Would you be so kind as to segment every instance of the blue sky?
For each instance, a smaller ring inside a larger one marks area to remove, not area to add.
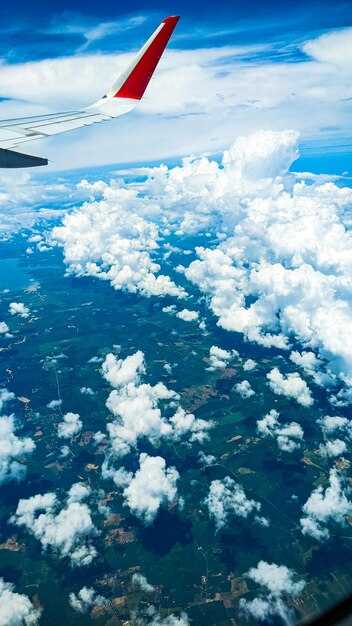
[[[156,162],[201,153],[220,154],[240,133],[247,134],[255,130],[296,128],[301,134],[305,154],[323,155],[322,167],[331,168],[325,153],[330,153],[339,173],[350,169],[351,65],[349,58],[352,40],[352,10],[349,2],[298,1],[294,4],[279,2],[227,2],[214,7],[214,3],[179,1],[143,3],[133,0],[126,4],[104,0],[98,2],[20,1],[2,3],[0,13],[0,119],[73,109],[89,104],[106,91],[133,51],[137,50],[165,16],[178,13],[181,18],[171,42],[143,101],[136,111],[112,124],[34,143],[33,154],[48,155],[56,169],[109,164]]]
[[[126,4],[108,0],[96,2],[73,0],[69,2],[54,0],[50,2],[34,0],[29,3],[21,0],[3,3],[0,11],[1,25],[0,55],[12,63],[27,60],[33,60],[75,54],[86,42],[85,34],[103,23],[107,26],[99,38],[91,42],[86,51],[117,52],[138,44],[150,31],[157,22],[170,14],[179,14],[182,18],[182,27],[174,38],[173,46],[177,48],[197,46],[218,46],[249,43],[277,42],[283,44],[291,43],[322,32],[351,25],[352,11],[350,2],[312,1],[298,0],[294,3],[257,1],[248,3],[236,1],[221,3],[219,10],[210,2],[187,2],[183,0],[161,1],[146,4],[135,0],[131,0]],[[128,33],[128,37],[120,36]]]

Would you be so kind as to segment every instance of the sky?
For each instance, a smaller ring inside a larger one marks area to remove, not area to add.
[[[349,168],[350,135],[352,10],[349,2],[253,3],[225,2],[217,12],[212,2],[154,2],[149,5],[133,0],[126,5],[118,2],[54,2],[3,2],[0,13],[0,119],[70,110],[90,104],[103,94],[127,63],[132,53],[140,47],[163,18],[173,13],[182,17],[143,100],[134,112],[109,124],[30,144],[31,153],[50,158],[49,170],[60,170],[108,164],[155,162],[180,158],[189,154],[220,154],[237,136],[261,129],[285,130],[293,127],[301,133],[301,153],[325,159],[327,150],[336,155],[337,174]]]

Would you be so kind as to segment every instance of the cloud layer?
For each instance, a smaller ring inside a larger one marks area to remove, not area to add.
[[[62,226],[53,229],[52,237],[64,246],[64,259],[68,269],[68,273],[80,276],[92,276],[109,281],[115,289],[123,289],[132,293],[139,292],[148,296],[157,296],[170,295],[180,298],[185,296],[184,290],[176,285],[169,277],[163,274],[156,276],[161,266],[152,259],[152,254],[158,246],[159,231],[157,226],[138,215],[138,208],[144,202],[135,191],[102,185],[103,194],[107,196],[101,201],[86,203],[76,211],[64,217]],[[143,214],[143,206],[139,212]]]
[[[168,265],[162,259],[162,244],[168,244],[169,236],[184,238],[207,231],[212,239],[209,245],[195,246],[196,259],[187,266],[181,264],[177,269],[206,295],[208,303],[220,326],[229,331],[241,332],[248,339],[264,346],[288,349],[294,339],[305,346],[300,358],[294,350],[292,360],[319,384],[349,384],[352,379],[352,355],[351,265],[351,235],[348,214],[352,199],[352,190],[304,174],[298,179],[288,170],[298,155],[298,132],[291,130],[276,132],[267,130],[238,138],[223,155],[221,164],[205,157],[184,159],[182,166],[175,167],[141,168],[146,181],[136,184],[121,181],[81,183],[81,191],[92,196],[79,209],[64,218],[63,225],[53,230],[52,237],[64,247],[64,257],[68,273],[93,276],[110,281],[113,287],[152,296],[169,295],[184,299],[186,290],[167,274]],[[313,402],[306,381],[296,372],[286,376],[275,370],[270,374],[272,386],[306,406]],[[338,401],[350,401],[344,396],[337,396]]]

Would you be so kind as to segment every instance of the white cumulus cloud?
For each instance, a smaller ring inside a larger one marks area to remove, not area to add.
[[[275,367],[267,374],[267,378],[269,381],[269,385],[273,392],[278,395],[283,395],[289,398],[294,398],[300,405],[307,407],[312,406],[314,401],[306,382],[303,380],[297,372],[289,373],[285,376]]]
[[[265,591],[253,600],[249,601],[242,598],[240,601],[240,608],[246,618],[253,618],[260,621],[266,621],[279,616],[285,624],[291,623],[294,618],[294,611],[286,605],[284,601],[285,597],[290,596],[294,598],[299,595],[305,586],[305,580],[296,580],[297,577],[294,571],[289,569],[285,566],[280,566],[274,563],[268,563],[264,561],[259,561],[257,567],[252,567],[246,575],[257,584],[264,587]]]
[[[116,420],[107,424],[107,428],[111,445],[111,450],[114,456],[123,456],[137,446],[139,438],[146,438],[154,445],[158,445],[163,440],[169,439],[173,441],[186,440],[188,444],[204,441],[208,436],[208,430],[212,427],[212,423],[195,417],[192,413],[186,413],[182,407],[178,406],[179,396],[176,392],[167,388],[163,383],[159,382],[153,386],[147,383],[142,383],[142,377],[146,372],[144,355],[140,350],[124,359],[118,359],[112,354],[108,354],[102,366],[103,377],[115,388],[110,394],[106,404]],[[168,420],[163,414],[161,409],[165,407],[177,407]]]
[[[190,626],[191,622],[187,614],[182,611],[179,616],[172,614],[162,617],[158,614],[156,608],[152,605],[147,608],[147,617],[142,617],[137,614],[132,615],[133,619],[138,626]]]
[[[319,446],[319,450],[323,456],[332,457],[340,456],[342,454],[348,451],[348,445],[352,439],[352,423],[348,418],[340,416],[333,416],[327,415],[320,418],[317,422],[322,431],[324,439],[324,443]],[[335,437],[334,439],[330,439],[330,437]]]
[[[129,484],[125,487],[123,494],[125,501],[125,505],[129,507],[132,513],[140,519],[147,525],[152,523],[156,516],[160,507],[175,500],[177,496],[177,481],[180,475],[174,467],[167,468],[165,460],[161,456],[152,457],[143,452],[139,458],[140,467],[134,475],[130,474],[129,479]]]
[[[71,412],[67,412],[63,417],[63,422],[58,423],[58,438],[69,438],[77,434],[81,431],[83,425],[79,415]]]
[[[9,311],[11,315],[17,315],[23,318],[28,318],[30,315],[30,310],[24,305],[25,304],[20,302],[16,303],[17,302],[11,302],[9,306]]]
[[[64,247],[64,260],[67,266],[67,273],[79,276],[92,276],[108,281],[116,290],[125,290],[133,293],[139,292],[147,296],[159,296],[170,295],[181,299],[186,295],[183,289],[179,287],[166,275],[158,273],[161,266],[152,259],[153,252],[158,248],[159,230],[156,224],[148,221],[142,217],[144,200],[132,189],[122,189],[119,185],[111,186],[106,185],[103,189],[103,200],[85,203],[74,212],[66,215],[63,219],[62,226],[53,228],[52,239]]]
[[[15,415],[0,415],[0,486],[12,480],[20,481],[25,477],[27,469],[23,463],[22,458],[31,454],[35,448],[35,443],[31,438],[26,437],[21,438],[15,434],[17,428]],[[4,405],[14,399],[14,394],[5,389],[0,390],[0,412],[2,412]]]
[[[247,399],[254,395],[255,395],[255,393],[250,384],[248,380],[243,380],[242,382],[235,385],[235,389],[236,391],[242,398]]]
[[[6,323],[2,321],[1,323],[0,321],[0,334],[5,334],[5,335],[9,332],[9,328],[7,324]]]
[[[288,349],[291,335],[296,336],[305,347],[318,352],[319,360],[326,362],[329,376],[337,375],[343,380],[352,373],[351,346],[349,342],[352,314],[350,301],[351,236],[347,210],[352,200],[352,189],[338,187],[331,182],[308,184],[303,181],[297,182],[288,170],[298,153],[297,134],[291,130],[279,133],[263,131],[248,137],[238,138],[233,146],[223,155],[222,168],[203,158],[201,171],[207,175],[207,195],[201,194],[193,201],[193,208],[209,218],[208,227],[221,225],[222,236],[219,244],[211,247],[196,247],[197,258],[184,270],[187,278],[196,284],[208,296],[211,309],[218,319],[219,325],[230,331],[242,332],[248,339],[264,345]],[[185,166],[183,185],[187,185],[186,176],[199,177],[200,161]],[[214,204],[218,207],[214,218]],[[333,315],[335,324],[330,324]]]
[[[303,534],[308,535],[319,541],[327,540],[330,536],[329,524],[344,526],[346,523],[346,515],[352,515],[352,502],[347,497],[351,491],[350,487],[346,486],[344,479],[336,469],[330,469],[329,482],[328,486],[324,489],[322,485],[313,490],[302,509],[304,514],[300,521]]]
[[[319,448],[320,451],[323,456],[331,457],[335,457],[340,456],[345,452],[347,452],[347,446],[344,440],[338,439],[328,440],[323,444],[320,445]]]
[[[155,591],[155,587],[148,582],[147,578],[143,575],[139,573],[134,573],[131,580],[133,585],[142,591],[149,593],[151,593]]]
[[[189,322],[197,320],[199,316],[199,314],[197,311],[193,311],[186,308],[176,313],[176,317],[185,321]]]
[[[33,496],[28,499],[20,499],[16,511],[10,521],[17,526],[23,526],[40,541],[44,550],[51,549],[62,557],[69,557],[72,565],[82,566],[90,564],[97,554],[95,548],[87,543],[87,539],[96,535],[97,531],[92,521],[90,510],[86,503],[80,501],[89,495],[90,490],[80,484],[72,486],[68,493],[66,504],[60,510],[60,503],[56,495],[50,492],[46,494]]]
[[[69,602],[72,608],[77,612],[83,614],[88,612],[94,607],[98,606],[100,607],[109,605],[107,599],[100,595],[98,595],[94,589],[84,586],[79,590],[77,594],[71,592],[69,595]]]
[[[222,369],[227,367],[231,360],[239,356],[237,351],[233,350],[229,351],[218,347],[214,345],[209,349],[209,367],[207,368],[209,371],[213,371],[217,369]]]
[[[252,513],[260,510],[261,504],[251,499],[248,499],[241,485],[237,483],[227,475],[223,480],[215,480],[211,482],[209,492],[205,500],[206,505],[210,515],[215,521],[216,530],[218,531],[226,525],[229,517],[231,514],[239,517],[246,518]]]
[[[41,611],[35,608],[26,595],[20,594],[14,591],[14,585],[6,582],[0,577],[0,624],[4,626],[37,626],[40,617]]]
[[[257,421],[257,432],[265,437],[271,437],[276,439],[279,448],[284,451],[291,452],[300,447],[304,434],[302,427],[297,422],[293,422],[282,424],[279,421],[279,414],[276,410],[272,410],[261,419]]]
[[[254,370],[257,366],[257,364],[254,360],[249,358],[244,362],[243,367],[244,371],[250,371]]]

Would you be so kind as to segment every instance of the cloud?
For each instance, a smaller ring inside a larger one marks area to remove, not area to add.
[[[168,279],[163,256],[170,235],[184,239],[207,230],[209,243],[195,248],[196,257],[187,267],[179,266],[179,270],[203,292],[219,326],[229,331],[241,332],[246,339],[264,346],[288,350],[293,340],[302,343],[302,351],[293,350],[292,357],[320,385],[337,385],[337,402],[352,402],[352,396],[343,396],[339,387],[352,385],[352,314],[349,279],[351,270],[351,236],[348,214],[352,198],[352,190],[327,181],[301,179],[289,170],[298,155],[298,133],[292,129],[280,132],[267,130],[240,137],[223,154],[221,164],[206,157],[184,159],[181,165],[170,169],[165,166],[143,169],[144,182],[130,183],[119,180],[80,183],[80,192],[88,194],[85,204],[64,220],[63,226],[53,230],[53,238],[63,244],[68,273],[97,275],[119,288],[138,291],[147,295],[168,293],[181,297],[180,287],[162,279],[163,287],[154,289],[161,276],[151,267],[155,262]],[[131,246],[133,259],[129,262]],[[333,314],[335,323],[330,327]]]
[[[124,359],[118,359],[112,354],[108,354],[102,365],[102,372],[105,379],[115,388],[109,395],[106,405],[115,418],[113,422],[106,424],[110,440],[112,456],[122,457],[138,445],[138,439],[147,438],[153,445],[158,446],[162,440],[178,441],[185,440],[187,444],[202,442],[208,437],[208,430],[213,426],[212,422],[197,418],[192,413],[186,413],[182,407],[178,406],[179,396],[176,392],[167,388],[163,383],[159,382],[153,386],[142,382],[142,377],[146,372],[144,355],[140,350]],[[161,412],[163,408],[177,408],[170,417],[166,418]]]
[[[294,598],[299,595],[305,586],[305,580],[293,580],[297,577],[294,571],[289,569],[285,566],[280,566],[274,563],[270,564],[264,561],[259,561],[257,567],[252,567],[246,575],[257,584],[265,588],[263,594],[251,601],[242,598],[240,601],[240,608],[246,618],[250,618],[254,617],[256,620],[265,621],[270,620],[270,618],[280,617],[286,625],[291,623],[294,618],[294,612],[284,603],[283,598],[290,596]]]
[[[72,592],[69,595],[69,603],[74,610],[82,614],[86,613],[96,606],[101,607],[108,606],[108,600],[102,596],[97,594],[93,588],[89,588],[85,586],[78,591],[77,595]]]
[[[94,547],[86,543],[89,538],[96,535],[97,531],[92,521],[89,507],[80,501],[89,495],[90,491],[87,487],[75,483],[69,491],[66,503],[59,511],[60,504],[57,497],[54,493],[33,496],[28,499],[20,499],[15,514],[11,517],[10,522],[18,526],[23,526],[40,541],[44,550],[51,549],[62,557],[69,557],[72,566],[82,566],[90,564],[97,554]]]
[[[70,449],[68,445],[65,445],[61,447],[60,452],[60,457],[62,458],[66,458],[70,453]]]
[[[197,311],[192,311],[186,308],[176,313],[176,317],[183,320],[189,322],[198,320],[199,314]]]
[[[162,307],[162,312],[166,313],[171,315],[176,314],[177,308],[176,310],[176,305],[167,305],[169,306]]]
[[[5,334],[9,332],[9,328],[7,324],[6,323],[2,321],[1,323],[0,321],[0,334]]]
[[[214,371],[217,369],[221,369],[226,368],[231,360],[239,356],[238,352],[235,350],[228,351],[213,345],[209,351],[209,367],[206,369],[209,371]]]
[[[92,388],[83,386],[83,387],[80,388],[80,392],[85,395],[93,396],[95,393]]]
[[[108,280],[115,289],[141,293],[146,296],[162,296],[169,295],[179,298],[185,298],[185,291],[179,287],[165,274],[157,274],[161,266],[152,259],[152,255],[158,247],[159,229],[157,225],[143,218],[143,206],[146,201],[133,189],[123,189],[119,185],[107,187],[106,183],[103,192],[103,199],[86,203],[63,218],[62,225],[53,229],[51,234],[52,240],[64,248],[64,261],[67,266],[67,273],[71,275],[88,276]]]
[[[178,312],[175,305],[169,305],[162,308],[163,312],[170,315],[174,315],[178,318],[184,321],[188,322],[197,321],[199,318],[199,312],[185,308],[179,311]],[[205,330],[205,324],[204,320],[200,322],[199,327],[203,330]]]
[[[262,419],[257,421],[257,432],[265,437],[276,438],[278,446],[281,450],[288,452],[292,452],[298,448],[299,448],[304,435],[303,430],[299,424],[295,422],[292,422],[281,425],[278,420],[279,414],[276,410],[272,410]]]
[[[254,395],[255,395],[255,393],[250,384],[248,380],[243,380],[242,382],[235,385],[235,389],[238,394],[241,395],[242,398],[247,399]]]
[[[352,390],[351,386],[352,380],[350,374],[347,379],[345,377],[344,381],[348,384],[348,388],[343,388],[339,390],[337,394],[332,394],[330,398],[330,403],[334,406],[346,406],[352,404]]]
[[[347,213],[352,197],[351,189],[338,187],[331,182],[322,184],[297,182],[288,170],[298,153],[297,134],[291,130],[279,133],[264,130],[247,137],[238,138],[230,150],[224,153],[221,167],[205,158],[184,164],[182,171],[183,197],[187,206],[188,196],[187,179],[196,180],[200,175],[207,176],[207,193],[192,197],[192,209],[208,220],[208,231],[212,227],[222,234],[220,243],[214,247],[196,247],[197,258],[184,270],[186,277],[198,286],[208,297],[211,309],[218,319],[218,324],[227,330],[241,332],[250,340],[269,347],[289,348],[290,337],[296,336],[304,345],[319,352],[319,361],[326,360],[331,380],[336,373],[340,378],[352,372],[351,346],[347,345],[352,318],[347,291],[339,286],[349,284],[351,237],[348,226]],[[332,328],[329,323],[333,311],[336,322]],[[185,216],[182,224],[186,231]]]
[[[328,415],[321,418],[317,422],[325,435],[329,435],[337,431],[346,433],[352,439],[352,424],[348,418],[340,416],[330,416]]]
[[[147,525],[151,524],[157,515],[159,508],[164,504],[173,502],[177,496],[177,490],[176,483],[180,475],[174,467],[166,468],[166,460],[159,456],[155,457],[142,453],[139,458],[140,467],[133,476],[131,473],[129,485],[124,489],[123,494],[125,500],[124,504],[129,507],[132,513],[140,519]]]
[[[345,442],[339,439],[336,439],[331,441],[329,440],[324,443],[326,444],[320,444],[319,449],[323,456],[331,457],[335,457],[340,456],[345,452],[347,452],[347,447]]]
[[[342,71],[350,74],[351,70],[352,56],[351,52],[352,28],[347,28],[339,31],[327,33],[313,40],[307,42],[303,44],[302,48],[304,52],[321,63],[327,64],[334,67],[335,70]]]
[[[155,587],[149,583],[148,582],[145,576],[139,573],[134,573],[131,580],[133,585],[142,591],[147,593],[151,593],[155,591]]]
[[[210,516],[215,520],[216,531],[218,531],[226,525],[229,517],[232,514],[242,518],[246,518],[253,512],[260,510],[261,504],[253,500],[247,498],[241,485],[237,483],[227,476],[222,480],[215,480],[211,482],[209,492],[205,500]]]
[[[188,441],[187,443],[190,444],[197,442],[202,443],[209,438],[208,430],[209,430],[213,427],[213,423],[196,417],[192,414],[186,412],[180,405],[169,421],[172,427],[172,439],[175,441],[179,441],[187,437]]]
[[[200,451],[198,454],[199,463],[204,466],[215,464],[217,460],[215,456],[211,454],[207,454],[203,452],[205,451]]]
[[[257,363],[253,360],[252,359],[248,359],[244,362],[243,367],[244,371],[252,371],[257,367]]]
[[[332,523],[335,525],[345,526],[346,522],[345,517],[352,514],[352,503],[347,497],[350,493],[350,487],[345,487],[345,481],[335,468],[330,470],[329,483],[325,490],[322,485],[313,490],[302,509],[304,514],[300,521],[303,534],[308,535],[319,541],[327,540],[330,536],[328,525]]]
[[[16,428],[15,423],[15,419],[13,415],[10,416],[0,416],[0,423],[0,486],[13,480],[20,481],[25,477],[27,469],[25,465],[21,462],[17,461],[17,459],[31,454],[35,448],[35,444],[32,439],[27,437],[23,438],[19,438],[14,432]]]
[[[172,614],[162,617],[158,614],[156,608],[152,605],[150,605],[147,610],[147,617],[142,617],[137,614],[133,614],[132,617],[135,622],[138,626],[190,626],[191,623],[190,620],[185,612],[181,612],[179,616]]]
[[[14,234],[25,228],[33,228],[36,224],[41,227],[48,226],[49,221],[54,220],[65,213],[66,208],[72,205],[73,197],[81,195],[69,184],[58,183],[50,184],[46,179],[44,185],[42,180],[34,180],[27,170],[5,170],[0,171],[0,215],[1,231],[0,236],[1,240],[6,240]],[[43,245],[43,236],[33,234],[28,240],[36,244],[39,250]],[[46,207],[42,207],[44,200]]]
[[[80,418],[79,414],[71,413],[73,412],[67,412],[63,417],[63,422],[58,423],[58,438],[70,438],[80,432],[82,428],[83,422],[78,418]]]
[[[148,622],[147,626],[190,626],[190,621],[186,613],[182,612],[179,617],[172,614],[166,617],[155,616],[152,621]]]
[[[0,486],[13,480],[20,482],[25,477],[27,469],[22,460],[25,457],[31,454],[35,448],[35,442],[29,437],[20,438],[15,434],[16,428],[15,415],[2,415],[0,418]],[[0,410],[1,412],[6,404],[15,398],[14,394],[5,389],[0,390]]]
[[[144,354],[140,351],[138,351],[132,355],[127,356],[125,359],[118,359],[111,353],[106,356],[102,366],[102,372],[104,377],[112,386],[116,388],[127,385],[130,383],[137,385],[140,381],[142,376],[145,372]]]
[[[1,390],[0,388],[0,411],[1,413],[3,409],[7,402],[11,401],[15,398],[15,394],[11,392],[9,392],[6,388],[2,388]]]
[[[53,410],[57,409],[57,408],[61,407],[62,403],[62,400],[60,399],[55,399],[51,401],[47,404],[47,407]]]
[[[314,401],[310,391],[305,381],[300,377],[298,373],[289,373],[285,376],[275,367],[267,374],[267,378],[269,381],[269,385],[273,392],[278,395],[283,395],[289,398],[293,398],[300,404],[305,407],[309,407],[313,405]]]
[[[81,35],[85,40],[84,44],[78,47],[77,53],[83,52],[97,42],[113,36],[118,36],[130,30],[135,28],[144,22],[146,18],[143,16],[121,17],[111,21],[94,21],[94,18],[89,18],[85,15],[75,15],[65,13],[59,17],[55,16],[52,25],[45,32],[56,35]]]
[[[86,498],[90,495],[90,487],[87,486],[82,483],[76,483],[71,486],[71,487],[68,492],[67,503],[70,504],[74,502],[80,502]]]
[[[292,351],[290,355],[290,360],[297,365],[302,368],[306,375],[311,376],[316,384],[322,386],[329,386],[334,384],[336,377],[324,371],[325,367],[325,363],[315,355],[315,353],[311,351]]]
[[[30,312],[28,308],[23,304],[25,303],[17,302],[19,303],[13,302],[11,302],[9,306],[9,311],[12,316],[17,315],[23,318],[27,318],[30,316]]]
[[[10,583],[5,582],[3,578],[0,578],[0,624],[8,626],[36,626],[40,617],[41,611],[34,608],[28,597],[14,591],[14,585]]]
[[[282,593],[286,593],[295,597],[302,591],[305,585],[305,582],[301,580],[297,581],[293,580],[296,576],[295,572],[289,569],[285,566],[279,566],[274,563],[270,564],[264,561],[260,561],[256,567],[252,567],[247,574],[248,577],[258,584],[267,588],[269,592],[277,595]]]
[[[321,429],[324,437],[324,443],[319,446],[319,450],[323,456],[332,457],[340,456],[342,454],[348,451],[348,445],[352,439],[352,424],[348,418],[340,416],[332,416],[326,415],[317,420],[317,422]],[[338,438],[331,440],[329,437],[338,435]]]
[[[332,434],[337,432],[342,435],[351,440],[352,438],[352,422],[348,418],[340,416],[324,416],[317,421],[325,436],[328,436]]]

